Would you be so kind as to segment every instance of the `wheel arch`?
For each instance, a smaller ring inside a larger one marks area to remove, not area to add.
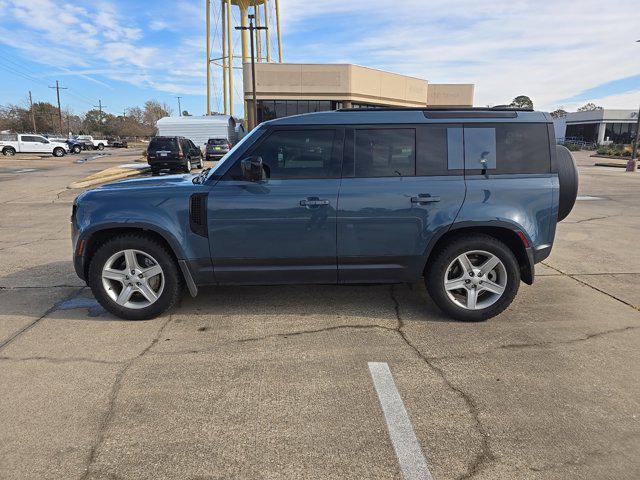
[[[491,221],[487,222],[462,222],[443,229],[436,234],[428,246],[424,256],[423,273],[428,267],[430,258],[448,242],[455,238],[472,234],[484,234],[495,238],[506,244],[514,254],[518,262],[522,281],[529,285],[533,283],[535,273],[533,255],[530,239],[524,230],[512,223],[500,221]]]
[[[87,232],[82,239],[84,241],[82,255],[83,260],[82,265],[82,270],[83,278],[87,278],[89,264],[91,259],[99,247],[107,241],[115,236],[131,234],[143,235],[156,241],[160,244],[167,248],[178,266],[184,256],[176,239],[172,237],[169,233],[161,231],[155,228],[141,225],[110,225]]]

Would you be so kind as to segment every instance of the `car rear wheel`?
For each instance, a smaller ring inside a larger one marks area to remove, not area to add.
[[[425,279],[427,288],[434,302],[449,316],[462,321],[483,321],[499,314],[511,304],[518,290],[520,281],[520,271],[516,257],[507,245],[493,237],[481,234],[455,238],[437,252],[428,265]]]
[[[14,156],[16,153],[15,149],[12,147],[7,147],[3,149],[3,155],[8,156]]]
[[[101,142],[97,147],[98,150],[104,150],[104,146]]]
[[[182,287],[182,279],[172,255],[166,248],[148,237],[137,235],[122,235],[109,240],[98,249],[91,260],[89,268],[88,283],[97,301],[109,312],[121,318],[129,320],[140,320],[154,318],[172,307],[178,301]]]
[[[190,173],[192,170],[192,166],[191,161],[192,160],[188,159],[184,167],[185,172]]]
[[[60,147],[56,147],[53,151],[53,156],[57,157],[61,157],[65,155],[65,151],[64,149]]]

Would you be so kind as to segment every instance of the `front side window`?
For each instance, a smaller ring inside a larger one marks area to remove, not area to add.
[[[284,130],[274,131],[256,148],[250,154],[261,157],[267,178],[274,180],[338,178],[340,174],[338,162],[334,161],[334,146],[336,135],[336,131],[332,129],[322,129],[318,130]],[[238,162],[227,175],[234,179],[242,179]]]
[[[359,129],[355,131],[354,145],[355,149],[354,153],[355,177],[398,177],[415,175],[415,153],[416,137],[414,129]]]

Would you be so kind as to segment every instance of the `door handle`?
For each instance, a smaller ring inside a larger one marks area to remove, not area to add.
[[[329,200],[326,200],[314,198],[310,198],[306,199],[300,200],[299,205],[308,208],[323,206],[327,206],[330,204]]]
[[[429,194],[419,194],[418,196],[412,197],[411,198],[411,202],[417,204],[421,205],[422,204],[439,202],[441,200],[439,196],[432,196]]]

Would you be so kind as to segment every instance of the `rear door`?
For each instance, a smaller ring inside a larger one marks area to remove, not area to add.
[[[338,280],[343,283],[413,281],[421,275],[424,253],[435,232],[447,227],[453,222],[463,202],[465,191],[462,137],[462,127],[458,125],[361,126],[346,131],[343,175],[338,204]]]
[[[336,244],[336,209],[341,168],[343,129],[319,126],[313,127],[277,128],[267,132],[257,145],[239,157],[236,163],[213,188],[208,200],[208,221],[214,269],[217,280],[222,283],[266,284],[273,283],[337,283]],[[260,182],[249,182],[241,174],[240,161],[252,155],[262,157],[266,177]]]

